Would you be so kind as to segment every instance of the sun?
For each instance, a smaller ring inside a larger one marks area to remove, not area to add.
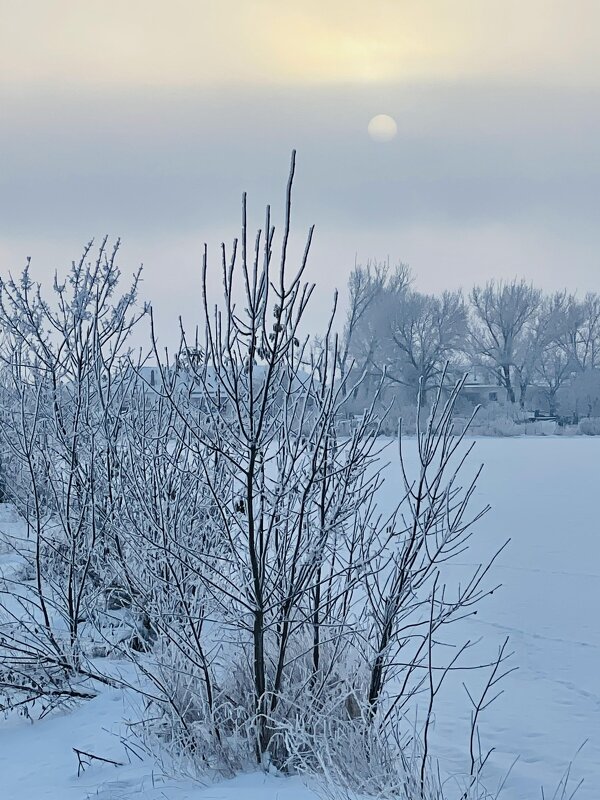
[[[394,118],[385,114],[380,114],[373,117],[368,124],[368,132],[370,137],[377,142],[388,142],[395,138],[398,132],[398,127]]]

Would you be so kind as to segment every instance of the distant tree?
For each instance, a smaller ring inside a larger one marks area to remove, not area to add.
[[[527,392],[534,381],[542,382],[547,390],[546,394],[549,403],[554,401],[556,393],[568,375],[568,366],[569,360],[564,353],[559,353],[561,338],[564,334],[570,299],[564,290],[542,298],[519,339],[515,349],[514,370],[519,390],[519,403],[521,410],[525,407]]]
[[[338,363],[343,376],[347,373],[348,365],[351,359],[351,348],[353,340],[363,318],[370,308],[381,296],[388,282],[389,274],[389,263],[373,263],[369,261],[365,266],[356,264],[349,277],[347,286],[348,290],[348,308],[338,355]],[[409,278],[408,269],[402,265],[397,270],[408,283]]]
[[[531,376],[541,388],[547,400],[549,412],[554,415],[558,412],[558,392],[568,381],[574,369],[573,359],[564,345],[568,330],[573,300],[564,290],[544,299],[537,315],[536,325],[537,337],[530,359],[533,366]]]
[[[407,265],[400,263],[392,270],[385,264],[373,264],[369,262],[365,267],[358,265],[351,274],[348,282],[349,304],[346,321],[339,350],[338,364],[342,378],[346,376],[352,364],[361,373],[368,371],[374,372],[362,384],[364,392],[370,397],[379,381],[381,373],[380,360],[380,352],[384,344],[385,336],[382,330],[381,321],[391,300],[401,298],[408,289],[412,280],[411,274]]]
[[[587,369],[596,369],[600,367],[600,295],[591,292],[586,294],[583,300],[579,301],[573,296],[568,297],[568,305],[566,309],[565,325],[561,338],[561,345],[567,354],[574,370],[583,371]]]
[[[389,379],[412,388],[425,401],[429,390],[439,384],[439,379],[447,364],[456,361],[457,356],[464,348],[467,332],[467,318],[462,292],[445,292],[439,297],[410,290],[399,297],[388,296],[381,322],[385,330],[384,359]]]
[[[576,418],[587,417],[600,417],[600,369],[593,369],[589,368],[576,374],[569,383],[567,391],[565,393],[565,405]]]
[[[554,415],[558,413],[558,404],[557,399],[559,390],[571,377],[570,361],[564,350],[553,342],[543,350],[536,372],[548,404],[549,414]]]
[[[527,341],[531,334],[530,326],[540,305],[542,299],[541,292],[525,282],[515,279],[509,283],[490,281],[483,287],[477,286],[472,289],[470,296],[472,313],[471,342],[475,359],[493,371],[500,385],[506,389],[510,402],[515,403],[516,399],[513,375],[521,353],[526,351]]]

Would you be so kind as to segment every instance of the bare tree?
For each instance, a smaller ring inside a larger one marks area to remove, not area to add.
[[[340,345],[342,356],[340,364],[340,372],[344,377],[352,368],[355,376],[365,376],[360,382],[360,389],[356,386],[353,391],[353,398],[364,406],[368,405],[379,390],[382,374],[380,365],[386,338],[381,329],[381,321],[386,313],[387,306],[391,297],[401,298],[408,288],[412,279],[408,266],[400,264],[391,272],[387,265],[379,265],[374,268],[378,275],[378,279],[368,278],[368,273],[371,268],[367,264],[367,274],[361,266],[351,276],[349,282],[349,311]],[[369,295],[369,287],[374,288],[377,283],[377,290]],[[349,407],[350,412],[356,408]]]
[[[569,326],[572,318],[573,298],[564,292],[558,292],[544,299],[538,313],[538,320],[536,326],[536,335],[533,342],[529,359],[531,379],[535,379],[542,389],[547,400],[550,414],[555,415],[558,410],[558,395],[560,390],[569,380],[575,367],[574,361],[565,343],[569,336]]]
[[[565,322],[560,341],[574,370],[583,371],[600,367],[600,295],[589,292],[581,302],[574,296],[569,296],[565,311]]]
[[[461,292],[445,292],[439,297],[411,291],[401,295],[387,296],[380,323],[385,338],[382,344],[383,361],[388,379],[412,388],[421,401],[426,401],[429,389],[438,386],[448,364],[454,364],[460,351],[464,348],[467,330],[466,312]]]
[[[528,390],[534,381],[541,380],[547,386],[554,366],[559,372],[554,371],[554,381],[559,380],[556,391],[566,376],[560,365],[568,359],[551,359],[550,354],[564,332],[566,315],[569,305],[569,299],[565,291],[557,292],[550,296],[543,296],[518,341],[514,354],[514,371],[519,390],[519,407],[524,410]]]
[[[525,282],[515,280],[509,283],[490,281],[483,287],[477,286],[472,289],[470,296],[472,314],[471,337],[474,356],[481,364],[490,368],[498,379],[499,384],[505,388],[511,403],[516,402],[513,374],[518,358],[518,353],[524,351],[529,331],[529,327],[541,301],[541,292]]]
[[[348,309],[342,337],[340,343],[338,356],[340,372],[343,377],[347,374],[349,362],[352,353],[358,351],[354,341],[356,334],[360,331],[361,323],[374,306],[380,305],[385,293],[400,294],[408,287],[411,281],[410,271],[407,265],[399,264],[392,273],[388,263],[378,263],[368,261],[366,266],[356,265],[350,275],[348,282]]]

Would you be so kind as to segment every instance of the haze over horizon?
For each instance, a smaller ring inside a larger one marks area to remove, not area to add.
[[[280,3],[273,0],[171,0],[86,1],[0,0],[0,256],[3,272],[18,272],[31,255],[36,278],[66,269],[90,237],[123,237],[121,264],[126,275],[145,262],[143,295],[157,304],[160,315],[194,315],[202,246],[207,241],[217,274],[218,245],[238,234],[241,192],[248,191],[252,225],[261,225],[265,202],[272,202],[277,223],[281,221],[290,150],[298,149],[294,239],[300,251],[309,223],[317,223],[308,277],[319,282],[311,319],[318,330],[336,286],[342,290],[356,258],[408,262],[421,289],[433,291],[519,275],[547,289],[600,290],[598,204],[600,193],[600,62],[594,37],[600,21],[600,6],[592,1],[434,0],[424,3],[389,0]],[[389,142],[374,142],[366,132],[370,118],[385,113],[397,120],[398,134]]]

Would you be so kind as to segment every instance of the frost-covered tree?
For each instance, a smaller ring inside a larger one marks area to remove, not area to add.
[[[370,341],[365,349],[364,337],[369,338],[368,328],[361,324],[371,316],[370,312],[381,305],[385,294],[401,295],[411,282],[410,271],[406,265],[400,264],[391,272],[388,263],[367,262],[366,266],[355,265],[348,280],[347,312],[342,336],[340,342],[339,363],[341,374],[346,375],[351,357],[365,351],[370,353],[372,346]],[[363,342],[357,342],[356,338],[362,336]]]
[[[403,264],[399,264],[392,270],[385,264],[367,265],[367,267],[358,266],[351,274],[348,285],[348,310],[343,332],[340,342],[340,372],[344,377],[352,367],[355,376],[364,376],[360,384],[360,391],[355,387],[353,394],[363,406],[368,405],[378,391],[382,376],[381,366],[386,345],[386,332],[382,331],[382,321],[391,298],[401,298],[408,289],[412,280],[409,268]]]
[[[565,344],[571,313],[573,299],[564,292],[559,292],[544,298],[536,316],[533,334],[530,341],[531,347],[529,355],[524,360],[528,366],[527,379],[541,387],[548,403],[549,414],[555,415],[558,411],[558,398],[560,390],[570,379],[574,369],[573,360]]]
[[[381,318],[381,328],[386,336],[382,349],[384,365],[387,369],[387,377],[394,382],[410,387],[416,398],[419,393],[424,402],[430,389],[439,387],[441,376],[447,371],[447,364],[456,364],[465,345],[467,330],[466,312],[461,292],[444,292],[440,297],[409,290],[400,296],[387,297]]]
[[[501,386],[505,387],[511,404],[516,402],[514,371],[518,361],[519,353],[527,352],[527,345],[530,335],[530,327],[542,299],[541,292],[525,282],[516,279],[508,283],[490,281],[484,287],[476,286],[471,290],[470,299],[472,315],[470,336],[473,356],[477,362],[491,369]]]
[[[573,296],[569,296],[565,311],[565,317],[563,329],[560,338],[560,342],[574,370],[581,371],[600,368],[600,296],[591,292],[586,294],[582,301]]]

